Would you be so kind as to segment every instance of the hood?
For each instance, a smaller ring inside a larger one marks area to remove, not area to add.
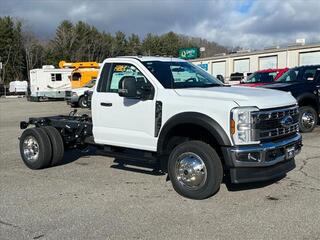
[[[259,88],[233,86],[231,87],[222,87],[200,88],[175,89],[176,93],[181,96],[186,97],[193,97],[198,98],[226,100],[232,101],[236,102],[239,106],[256,106],[261,109],[279,107],[296,104],[295,98],[289,93],[281,91]]]
[[[280,82],[278,83],[268,84],[267,86],[263,86],[264,88],[277,89],[285,89],[292,86],[297,85],[302,83],[300,82]]]
[[[262,86],[267,84],[269,83],[242,83],[238,85],[237,86],[241,87],[239,86],[248,87],[255,87]]]
[[[72,92],[74,92],[78,94],[82,94],[86,91],[91,89],[93,88],[83,87],[81,88],[72,89]]]

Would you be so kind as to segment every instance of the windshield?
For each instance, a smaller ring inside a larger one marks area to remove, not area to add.
[[[91,88],[95,85],[96,79],[94,79],[92,80],[85,85],[85,87],[90,88]]]
[[[289,70],[285,73],[278,79],[275,81],[280,82],[293,82],[297,81],[297,78],[299,73],[298,69],[291,69]]]
[[[243,82],[246,83],[268,83],[273,82],[275,77],[276,77],[277,73],[278,72],[256,72],[252,74]]]
[[[313,81],[315,78],[318,68],[317,66],[312,66],[314,67],[302,67],[291,69],[281,76],[277,81],[278,82],[297,82],[302,81],[304,82],[309,81]]]
[[[188,62],[174,62],[152,61],[147,61],[143,63],[149,70],[160,82],[165,88],[186,88],[205,87],[222,86],[223,83],[205,71],[198,67]]]

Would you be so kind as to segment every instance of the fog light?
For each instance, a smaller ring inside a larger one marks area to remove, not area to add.
[[[247,162],[261,162],[261,161],[260,153],[258,152],[251,152],[249,153],[239,153],[238,155],[238,159],[237,159],[238,161]]]

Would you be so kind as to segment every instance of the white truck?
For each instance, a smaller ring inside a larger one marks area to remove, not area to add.
[[[91,81],[87,83],[84,87],[80,88],[77,88],[72,90],[66,91],[66,95],[65,99],[67,102],[71,107],[75,107],[88,108],[88,100],[85,94],[87,92],[88,94],[88,92],[92,93],[96,82],[96,79],[92,79]]]
[[[44,99],[64,99],[67,90],[71,90],[71,85],[70,76],[71,78],[72,69],[58,69],[51,65],[45,65],[40,69],[34,69],[30,70],[30,94],[29,99],[32,101],[38,101]]]
[[[223,179],[230,179],[232,183],[240,183],[262,181],[280,177],[295,168],[294,156],[300,152],[302,144],[301,136],[298,132],[298,110],[296,100],[288,93],[272,90],[226,86],[205,71],[184,60],[173,58],[151,57],[120,57],[106,59],[103,63],[92,98],[92,117],[87,115],[77,116],[59,116],[32,118],[20,123],[20,128],[25,129],[20,138],[20,150],[23,161],[30,169],[39,169],[58,164],[62,160],[64,151],[69,148],[76,148],[80,149],[89,144],[97,146],[105,154],[111,157],[158,163],[160,170],[167,174],[176,192],[186,197],[194,199],[202,199],[210,197],[218,191]],[[27,127],[34,124],[33,128]]]

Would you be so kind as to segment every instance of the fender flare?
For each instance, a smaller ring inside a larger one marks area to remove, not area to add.
[[[317,112],[319,109],[318,103],[317,101],[317,97],[311,93],[305,93],[297,97],[297,101],[299,106],[300,106],[300,102],[307,99],[307,100],[311,100],[314,104],[316,107]]]
[[[196,112],[185,112],[181,113],[175,115],[168,120],[161,129],[160,134],[158,139],[157,150],[159,153],[163,153],[164,148],[165,140],[167,136],[173,128],[181,124],[192,124],[197,125],[204,128],[216,139],[220,146],[232,146],[229,138],[224,130],[215,120],[204,114]]]

